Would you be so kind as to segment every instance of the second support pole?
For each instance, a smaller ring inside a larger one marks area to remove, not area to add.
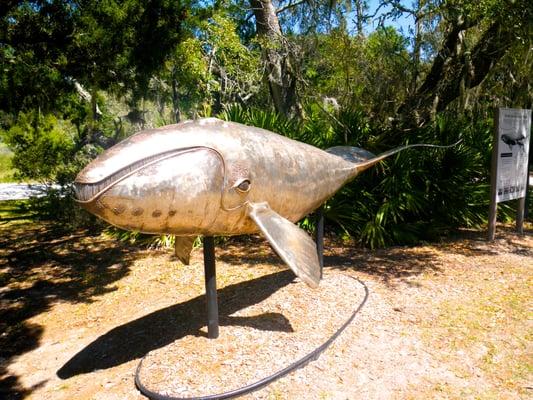
[[[323,279],[324,256],[323,258],[324,242],[324,218],[323,207],[320,207],[318,211],[318,218],[316,230],[316,242],[318,257],[320,265],[320,278]]]
[[[216,276],[215,251],[214,250],[214,237],[209,236],[204,238],[203,245],[205,279],[206,292],[208,338],[215,339],[219,336],[219,328],[218,305],[217,297]]]

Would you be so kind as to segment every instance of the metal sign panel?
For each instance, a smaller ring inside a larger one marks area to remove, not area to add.
[[[496,202],[501,202],[521,198],[526,196],[528,173],[528,159],[531,125],[531,110],[520,109],[500,108],[498,114],[498,119],[497,142],[495,145],[497,152]]]

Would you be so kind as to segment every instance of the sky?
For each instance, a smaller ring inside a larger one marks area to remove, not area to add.
[[[395,20],[389,18],[384,25],[389,26],[393,26],[405,36],[409,36],[409,28],[412,28],[414,24],[413,18],[410,16],[405,15]],[[369,0],[368,3],[369,7],[368,11],[371,15],[375,13],[379,5],[380,1],[378,0]],[[365,29],[365,33],[369,33],[377,28],[377,21],[373,24],[369,24]],[[383,15],[391,10],[391,6],[380,8],[378,16],[377,14],[375,21],[379,15]],[[409,7],[411,6],[411,2],[406,1],[402,1],[402,3]]]

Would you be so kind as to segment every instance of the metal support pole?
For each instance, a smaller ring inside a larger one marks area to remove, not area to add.
[[[527,166],[526,166],[525,189],[525,193],[524,197],[518,199],[517,214],[516,225],[516,229],[519,235],[524,235],[523,227],[524,221],[528,216],[528,212],[527,207],[528,203],[529,183],[529,167],[532,156],[531,150],[532,146],[532,140],[530,136],[529,144]]]
[[[316,242],[318,257],[320,265],[320,277],[322,280],[323,276],[324,258],[323,259],[324,241],[324,222],[323,207],[320,207],[317,213],[318,219],[316,230]]]
[[[203,245],[205,279],[206,292],[208,338],[215,339],[219,336],[219,326],[218,307],[216,281],[216,270],[214,246],[214,237],[209,236],[204,238]]]
[[[529,215],[529,206],[530,191],[529,184],[529,166],[533,164],[533,140],[530,136],[529,144],[528,161],[528,165],[526,175],[526,191],[525,202],[524,219],[528,219]]]
[[[523,235],[523,229],[524,217],[525,211],[526,197],[522,197],[518,199],[517,211],[516,224],[516,228],[517,232],[519,235]]]
[[[529,211],[530,213],[529,206],[530,193],[529,184],[529,170],[528,173],[526,183],[526,191],[525,202],[524,219],[528,219],[529,217]]]
[[[488,241],[494,241],[496,228],[497,214],[497,167],[499,148],[499,138],[498,134],[499,130],[499,111],[500,110],[496,109],[494,114],[495,126],[493,143],[493,147],[491,167],[491,171],[490,204],[489,208],[488,231]]]

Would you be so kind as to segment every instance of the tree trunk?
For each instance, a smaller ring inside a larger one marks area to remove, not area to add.
[[[356,9],[356,24],[357,34],[359,37],[363,37],[364,35],[363,25],[365,17],[364,14],[364,7],[363,0],[357,0],[355,1]]]
[[[287,53],[284,48],[284,39],[276,12],[271,0],[250,0],[250,4],[256,20],[256,30],[259,37],[263,41],[262,46],[263,47],[262,56],[265,67],[266,79],[274,106],[277,111],[285,115],[291,115],[298,111],[299,107],[296,92],[296,85],[297,81]]]
[[[411,85],[409,88],[410,93],[414,93],[416,89],[419,75],[420,65],[421,48],[422,36],[422,24],[421,7],[421,3],[419,0],[418,5],[418,12],[415,16],[415,31],[413,49],[413,73]]]
[[[442,47],[434,61],[431,69],[419,89],[401,105],[398,111],[400,118],[407,126],[421,126],[431,121],[437,112],[443,111],[449,104],[460,96],[462,92],[479,85],[489,73],[493,67],[505,54],[512,44],[515,38],[511,26],[507,26],[497,19],[482,35],[470,52],[463,49],[464,31],[475,24],[469,22],[459,21],[451,27],[446,36]]]
[[[173,116],[175,123],[179,123],[181,120],[181,112],[179,103],[178,84],[177,79],[175,79],[175,69],[173,70],[172,79],[172,100]]]

